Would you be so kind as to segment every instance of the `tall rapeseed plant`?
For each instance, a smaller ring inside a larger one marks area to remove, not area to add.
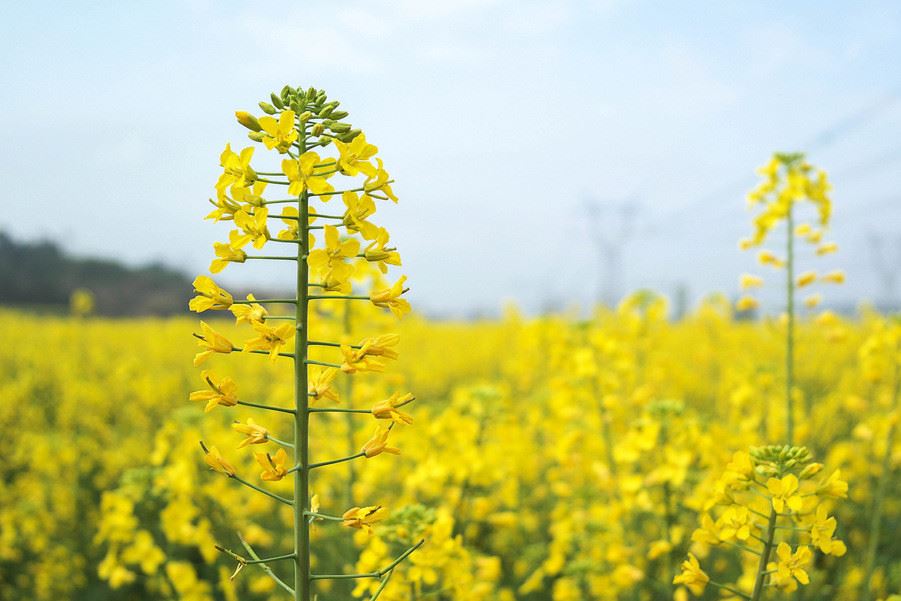
[[[338,407],[339,391],[350,392],[350,387],[337,382],[359,372],[383,372],[386,360],[396,359],[397,334],[386,334],[362,339],[357,343],[314,339],[310,334],[317,301],[368,302],[400,317],[409,312],[404,275],[391,286],[359,294],[351,282],[357,261],[375,265],[385,274],[389,265],[401,265],[399,253],[389,245],[389,233],[369,220],[376,211],[376,200],[398,202],[375,146],[367,142],[364,134],[343,121],[347,116],[336,101],[328,101],[324,90],[286,88],[259,105],[266,114],[258,118],[242,110],[235,114],[253,141],[282,157],[278,169],[261,172],[250,165],[255,149],[252,145],[235,153],[228,144],[220,158],[223,171],[216,184],[216,200],[208,219],[233,223],[227,242],[217,243],[210,271],[216,274],[232,263],[255,261],[284,261],[296,264],[295,294],[291,297],[237,300],[205,275],[194,281],[196,295],[189,304],[192,311],[231,311],[239,325],[252,329],[253,335],[240,348],[205,322],[201,322],[195,368],[214,355],[235,353],[266,355],[271,362],[293,361],[294,399],[292,407],[246,400],[234,379],[205,370],[200,374],[207,387],[191,394],[191,399],[206,402],[206,409],[244,405],[290,420],[291,440],[277,439],[267,428],[250,419],[233,427],[246,437],[238,446],[275,444],[278,451],[254,453],[262,470],[259,485],[246,480],[216,446],[201,445],[210,468],[281,504],[293,508],[293,552],[263,558],[242,539],[248,557],[219,548],[238,562],[236,573],[248,565],[258,565],[298,601],[313,600],[314,583],[321,580],[375,579],[381,582],[372,598],[377,598],[397,565],[422,545],[421,540],[378,571],[352,574],[312,573],[311,566],[310,527],[314,521],[332,522],[354,529],[368,530],[388,513],[382,505],[354,506],[337,516],[320,510],[316,496],[311,494],[311,479],[316,469],[401,452],[388,442],[392,428],[412,423],[412,418],[400,409],[414,400],[413,395],[399,390],[368,408]],[[364,446],[342,457],[313,462],[308,441],[316,413],[365,414],[381,423]],[[276,495],[265,484],[293,478],[293,496]],[[293,564],[293,584],[281,579],[269,565],[284,561]],[[341,213],[327,212],[315,202],[325,203],[339,195],[346,209]],[[248,244],[258,251],[270,244],[291,249],[284,254],[247,254]],[[287,189],[283,198],[265,199],[269,186]],[[280,304],[293,308],[293,314],[276,315],[269,311]],[[273,219],[286,224],[274,237],[269,226]],[[334,357],[314,358],[313,348]],[[338,188],[332,183],[338,178],[349,178]],[[333,150],[334,156],[318,154],[322,150]]]
[[[834,537],[838,522],[829,515],[832,499],[846,497],[848,487],[837,470],[824,479],[818,476],[825,466],[814,462],[808,448],[795,445],[795,339],[797,290],[819,283],[843,283],[844,275],[840,270],[818,275],[814,270],[797,274],[796,239],[801,239],[814,246],[816,255],[820,256],[835,252],[837,245],[822,240],[831,218],[830,186],[826,173],[811,166],[802,154],[777,154],[758,172],[765,178],[748,196],[749,205],[761,208],[754,220],[754,234],[739,244],[745,250],[761,246],[777,226],[785,223],[785,256],[761,249],[758,259],[762,265],[785,270],[786,314],[785,365],[785,444],[750,448],[750,452],[738,451],[716,484],[714,496],[706,504],[701,527],[693,534],[693,540],[705,548],[720,546],[733,547],[742,553],[743,574],[735,583],[722,583],[711,580],[692,553],[682,565],[682,572],[673,579],[700,597],[709,583],[726,594],[754,601],[760,601],[769,588],[788,593],[810,583],[809,572],[817,549],[826,555],[842,556],[847,552],[845,544]],[[816,207],[815,223],[798,222],[799,204],[806,201]],[[763,285],[763,278],[746,273],[740,280],[745,290]],[[753,296],[745,295],[738,302],[737,309],[750,311],[759,305]],[[820,303],[820,295],[811,295],[804,303],[811,310]]]

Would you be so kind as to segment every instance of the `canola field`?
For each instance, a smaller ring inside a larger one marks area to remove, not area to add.
[[[587,320],[564,317],[525,319],[511,311],[504,320],[471,324],[431,323],[411,315],[398,326],[400,359],[384,375],[356,378],[354,396],[376,399],[400,388],[416,391],[414,430],[396,429],[391,441],[403,452],[351,462],[314,475],[311,488],[324,506],[377,497],[390,513],[371,532],[313,524],[314,570],[374,569],[422,536],[428,542],[398,567],[382,599],[685,599],[691,591],[672,579],[690,551],[715,581],[740,585],[755,572],[754,538],[721,531],[742,521],[721,519],[718,484],[739,451],[784,438],[784,323],[736,321],[726,300],[713,298],[680,323],[666,322],[663,299],[645,292]],[[236,563],[214,547],[242,548],[237,535],[272,555],[290,551],[290,510],[207,470],[198,441],[215,440],[240,472],[256,482],[254,454],[235,450],[243,437],[230,426],[253,417],[281,439],[290,437],[278,420],[241,406],[217,406],[204,417],[204,403],[187,399],[204,385],[192,367],[194,319],[118,320],[40,317],[3,311],[0,326],[7,344],[0,349],[0,585],[3,600],[110,599],[284,599],[274,580],[252,564],[230,581]],[[872,313],[850,322],[827,314],[798,324],[795,402],[797,438],[825,468],[814,480],[834,474],[849,487],[823,500],[848,551],[841,557],[820,553],[806,568],[810,581],[794,599],[881,599],[901,589],[901,548],[894,533],[901,527],[901,480],[896,476],[901,450],[897,435],[900,325]],[[359,449],[371,434],[375,419],[351,420],[341,413],[321,415],[310,445],[315,461]],[[241,385],[276,403],[290,394],[292,374],[283,364],[226,356],[218,363]],[[335,580],[316,587],[320,600],[369,594],[373,582]],[[382,315],[359,310],[353,325],[371,331],[386,327]],[[322,307],[322,328],[343,329],[342,307]],[[718,531],[727,544],[711,544],[710,531]],[[291,485],[275,482],[272,491],[288,494]],[[211,321],[228,336],[231,323]],[[744,524],[766,522],[752,512]],[[723,598],[708,585],[704,598]],[[873,517],[882,515],[874,540]]]
[[[754,250],[766,276],[743,274],[738,302],[712,295],[685,319],[670,321],[665,298],[647,290],[630,295],[614,310],[528,318],[511,308],[502,319],[462,323],[428,321],[412,311],[401,256],[388,231],[372,219],[380,203],[399,202],[377,149],[322,90],[286,87],[259,104],[264,115],[235,112],[253,146],[223,150],[210,220],[227,239],[214,244],[210,274],[274,260],[295,268],[282,298],[237,298],[206,275],[198,275],[188,307],[201,318],[118,320],[91,317],[92,293],[75,291],[69,318],[0,311],[0,516],[0,600],[321,601],[501,601],[876,600],[898,601],[901,590],[899,439],[896,435],[901,377],[901,321],[864,310],[852,320],[819,309],[824,291],[846,279],[827,265],[838,246],[828,238],[832,209],[828,177],[799,154],[774,154],[747,199],[755,217],[741,249]],[[759,287],[784,286],[785,314],[757,317]]]

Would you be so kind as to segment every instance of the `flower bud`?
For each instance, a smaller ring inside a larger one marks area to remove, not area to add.
[[[240,124],[254,132],[258,132],[262,129],[256,117],[245,111],[236,111],[235,114],[237,119]]]
[[[268,103],[262,101],[258,103],[262,110],[269,115],[274,115],[277,111],[275,107]]]
[[[352,129],[347,133],[340,136],[339,135],[339,139],[343,142],[347,143],[351,141],[361,133],[362,133],[360,129]]]
[[[301,113],[300,112],[299,119],[302,124],[310,120],[313,116],[312,112],[308,111],[305,111]]]
[[[330,114],[331,118],[340,120],[341,119],[345,118],[350,114],[346,111],[334,111]]]
[[[812,477],[818,473],[824,468],[823,464],[819,463],[811,463],[802,470],[800,474],[800,479],[808,479]]]
[[[347,133],[351,131],[351,125],[345,123],[333,122],[329,127],[333,132],[338,133]]]
[[[251,131],[252,132],[248,132],[248,138],[249,138],[253,141],[258,142],[262,142],[264,137],[263,133],[259,132]]]
[[[279,109],[283,109],[284,105],[280,97],[274,93],[271,93],[270,96],[272,103],[275,107]]]
[[[313,136],[318,136],[322,134],[324,130],[324,127],[322,123],[317,123],[312,127],[311,132]]]

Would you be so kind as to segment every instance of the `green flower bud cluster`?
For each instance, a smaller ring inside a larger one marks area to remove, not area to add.
[[[312,120],[320,120],[312,126],[312,135],[317,136],[324,134],[346,143],[351,141],[359,134],[361,130],[353,128],[352,124],[341,121],[349,115],[348,111],[338,110],[340,104],[337,100],[329,101],[325,92],[311,87],[305,90],[301,88],[296,88],[286,85],[278,94],[274,92],[270,94],[271,103],[263,101],[258,104],[266,114],[273,115],[285,109],[293,110],[298,116],[301,123],[306,123]]]
[[[750,448],[750,454],[756,464],[755,471],[759,474],[766,477],[779,476],[789,473],[797,473],[805,471],[812,460],[812,456],[806,446],[775,445],[768,445]],[[808,477],[814,474],[810,473]]]

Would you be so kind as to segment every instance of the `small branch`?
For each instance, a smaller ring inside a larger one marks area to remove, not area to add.
[[[361,451],[353,455],[348,456],[340,458],[317,463],[313,463],[308,466],[310,470],[317,468],[335,464],[353,460],[359,458],[364,457],[365,453]]]
[[[267,435],[267,440],[271,441],[275,443],[284,447],[290,448],[294,448],[294,444],[272,437],[271,435]],[[293,409],[290,413],[294,413]]]
[[[423,539],[416,544],[405,551],[387,566],[375,572],[352,574],[311,574],[311,580],[338,579],[352,579],[375,578],[381,578],[392,571],[396,566],[424,544],[425,540]]]
[[[319,341],[309,340],[307,344],[314,346],[323,346],[339,348],[342,346],[347,346],[350,348],[358,350],[362,348],[362,345],[343,345],[339,343],[327,341]]]
[[[310,407],[307,412],[314,413],[320,412],[343,413],[369,414],[373,413],[368,409],[362,409],[340,408],[320,408]]]
[[[260,566],[277,584],[292,595],[294,595],[294,589],[287,584],[278,577],[274,573],[268,565],[261,562]],[[258,555],[242,536],[238,532],[238,537],[246,551],[252,558],[256,560],[260,559]]]
[[[293,501],[290,500],[270,492],[245,480],[236,475],[231,475],[230,478],[234,479],[244,485],[273,499],[290,506],[294,505]]]
[[[289,409],[267,405],[243,401],[238,400],[236,404],[256,408],[266,410],[293,414],[296,412],[292,409]]]
[[[270,355],[270,351],[260,350],[251,350],[245,351],[238,347],[233,347],[232,350],[234,352],[245,352],[253,354],[257,354]],[[279,352],[277,355],[278,356],[290,358],[295,358],[294,354],[290,353]]]
[[[260,304],[265,303],[274,304],[278,303],[285,304],[296,304],[298,300],[294,299],[257,299],[255,300],[234,300],[232,304]]]
[[[311,300],[325,300],[332,299],[355,300],[370,300],[370,296],[358,295],[310,295],[308,298]]]
[[[291,256],[276,256],[258,255],[256,256],[248,255],[244,258],[247,260],[280,260],[297,261],[297,257]]]
[[[325,362],[307,359],[304,362],[309,365],[317,365],[321,366],[337,368],[341,368],[340,364]]]

